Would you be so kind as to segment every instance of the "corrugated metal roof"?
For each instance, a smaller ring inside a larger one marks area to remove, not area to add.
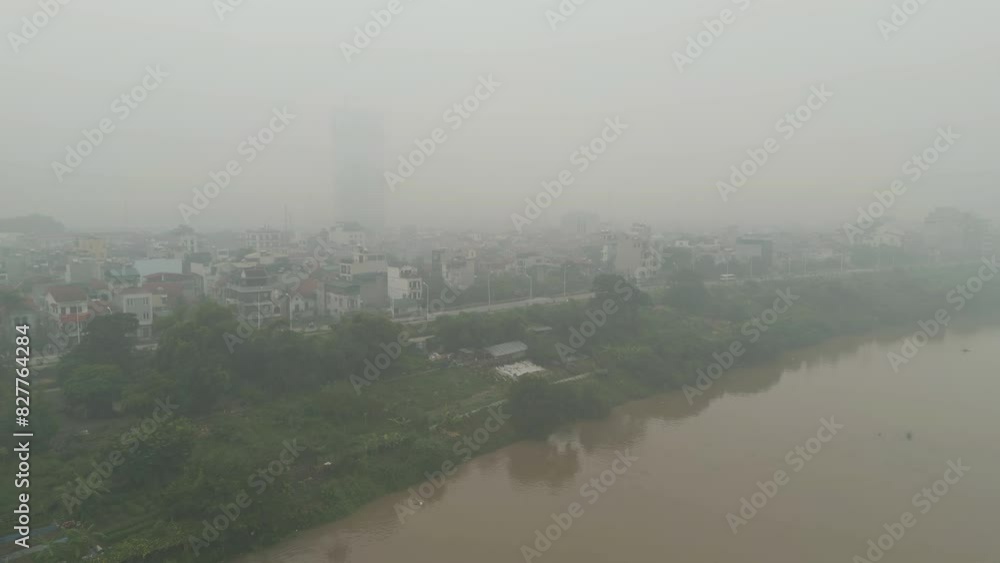
[[[485,351],[492,356],[497,357],[504,356],[516,353],[525,352],[528,348],[526,344],[520,341],[513,341],[509,342],[503,343],[486,348]]]

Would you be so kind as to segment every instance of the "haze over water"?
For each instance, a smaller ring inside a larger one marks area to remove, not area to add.
[[[540,442],[515,444],[467,463],[432,500],[401,524],[394,507],[410,495],[404,492],[379,499],[347,519],[306,532],[267,551],[240,559],[244,563],[377,563],[403,561],[505,563],[523,560],[521,545],[535,546],[536,532],[552,524],[551,514],[565,512],[571,503],[580,502],[584,513],[536,560],[548,563],[664,562],[707,563],[742,561],[785,563],[847,563],[860,556],[907,511],[916,520],[879,560],[886,563],[986,563],[1000,556],[996,509],[1000,494],[1000,415],[995,405],[1000,394],[1000,363],[993,351],[1000,338],[1000,327],[952,329],[950,333],[921,350],[919,358],[894,374],[886,355],[901,348],[899,335],[838,340],[787,355],[778,362],[734,371],[691,404],[679,391],[624,405],[603,421],[579,424]],[[739,515],[742,498],[748,499],[779,470],[786,471],[788,482],[734,534],[726,514]],[[603,494],[581,496],[581,487],[610,467],[620,451],[638,458]],[[959,460],[970,469],[933,503],[919,496]],[[807,461],[795,451],[823,428],[822,418],[843,426]]]

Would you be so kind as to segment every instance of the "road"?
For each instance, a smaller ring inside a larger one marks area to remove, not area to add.
[[[402,324],[413,324],[435,319],[439,317],[457,315],[463,313],[486,313],[513,309],[535,305],[548,305],[568,302],[574,300],[590,300],[594,295],[593,291],[557,297],[543,297],[510,301],[488,305],[474,305],[447,310],[429,315],[428,319],[417,317],[397,320]]]
[[[486,313],[519,308],[535,305],[549,305],[569,302],[576,300],[590,300],[595,296],[594,292],[585,292],[556,297],[541,297],[530,299],[525,299],[496,303],[489,305],[474,305],[447,310],[432,314],[428,318],[418,317],[396,320],[402,324],[415,324],[445,316],[452,316],[464,313]],[[643,290],[665,287],[666,283],[648,286],[639,286]]]

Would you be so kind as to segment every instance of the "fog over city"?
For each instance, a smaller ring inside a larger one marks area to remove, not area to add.
[[[0,0],[0,361],[0,424],[10,437],[0,447],[0,563],[758,563],[997,563],[998,538],[1000,343],[1000,0]]]
[[[363,207],[389,225],[510,231],[516,214],[565,168],[574,179],[533,226],[552,227],[566,211],[596,211],[612,222],[644,221],[658,228],[701,230],[726,226],[836,229],[899,178],[909,187],[889,213],[902,223],[919,222],[938,205],[957,206],[996,219],[1000,201],[997,149],[1000,37],[995,31],[1000,5],[987,0],[918,2],[895,14],[891,0],[843,2],[808,0],[547,1],[403,0],[383,25],[371,13],[386,9],[385,1],[264,1],[132,2],[98,0],[63,2],[32,32],[22,19],[42,10],[34,0],[6,0],[0,8],[0,30],[4,31],[2,117],[7,133],[0,142],[0,216],[46,213],[75,230],[165,229],[187,221],[199,232],[291,223],[297,229],[323,228]],[[186,217],[179,209],[233,159],[242,170],[205,209]],[[958,140],[917,181],[902,168],[950,128]],[[603,132],[609,118],[628,126],[586,169],[570,161],[573,154]],[[237,148],[283,110],[295,116],[251,162]],[[439,128],[444,134],[419,166],[391,190],[386,176]],[[722,198],[734,171],[772,136],[777,147],[739,189]],[[67,154],[106,118],[111,132],[77,166]],[[813,87],[830,93],[823,103],[814,98],[808,119],[783,132],[778,122],[809,102]],[[446,112],[476,93],[482,80],[493,85],[461,119]],[[346,155],[357,156],[367,170],[337,175]],[[142,101],[126,105],[120,100],[142,84],[152,70]],[[363,117],[338,130],[338,115]]]

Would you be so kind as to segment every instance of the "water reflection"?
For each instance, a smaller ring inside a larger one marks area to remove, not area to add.
[[[506,467],[508,475],[513,482],[523,487],[548,489],[552,491],[559,491],[572,484],[576,475],[580,469],[580,446],[572,432],[564,432],[543,441],[516,444],[503,450],[502,455],[506,457]]]
[[[909,327],[868,337],[845,338],[787,354],[773,362],[734,370],[691,402],[679,391],[617,407],[605,420],[579,423],[555,433],[544,441],[518,443],[470,461],[417,514],[401,525],[394,509],[410,495],[404,492],[378,499],[347,519],[306,532],[274,549],[242,560],[246,563],[382,563],[401,559],[503,563],[518,560],[519,544],[579,495],[580,484],[607,468],[616,450],[633,449],[643,462],[572,527],[572,532],[544,558],[552,563],[642,562],[675,559],[692,563],[751,561],[830,563],[849,561],[882,524],[910,507],[910,499],[950,457],[974,459],[975,473],[934,510],[933,518],[919,518],[921,528],[893,551],[893,560],[915,563],[984,561],[996,538],[989,535],[1000,481],[1000,451],[993,447],[996,434],[995,397],[1000,395],[995,356],[988,353],[1000,336],[999,329],[964,325],[928,347],[905,374],[893,374],[885,355],[913,332]],[[849,427],[754,520],[748,532],[733,537],[723,516],[739,506],[739,498],[755,491],[754,482],[785,466],[784,453],[811,435],[819,417],[833,415]],[[742,399],[719,401],[729,395]]]

